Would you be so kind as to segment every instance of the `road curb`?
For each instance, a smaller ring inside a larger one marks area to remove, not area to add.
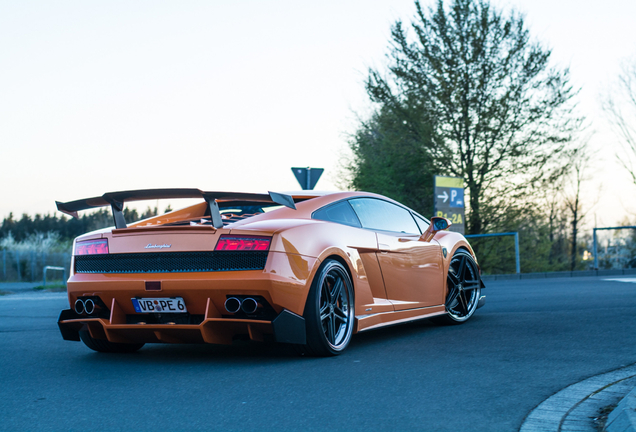
[[[635,388],[623,398],[616,408],[609,414],[605,427],[605,431],[610,432],[636,432],[636,388]]]
[[[603,269],[601,270],[567,271],[557,272],[549,272],[527,273],[511,274],[489,275],[482,275],[481,277],[483,281],[506,280],[518,280],[533,279],[556,278],[585,277],[612,276],[619,276],[636,275],[636,269]]]
[[[530,412],[521,427],[519,432],[551,432],[596,430],[594,418],[603,407],[616,403],[628,393],[634,390],[636,383],[636,363],[610,372],[591,377],[580,382],[570,385],[547,399]],[[622,431],[625,429],[615,429],[615,431]]]

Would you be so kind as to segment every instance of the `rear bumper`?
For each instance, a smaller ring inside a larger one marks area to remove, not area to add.
[[[97,299],[102,307],[98,316],[77,315],[73,309],[63,310],[57,323],[65,340],[80,340],[78,332],[87,330],[93,338],[120,343],[202,343],[230,344],[235,336],[246,335],[253,340],[263,340],[272,336],[276,342],[305,344],[305,323],[302,317],[312,274],[316,267],[317,259],[294,254],[270,252],[264,270],[173,273],[95,274],[91,273],[73,274],[68,282],[69,305],[74,305],[77,299],[89,297]],[[178,320],[164,313],[161,320],[140,318],[133,305],[131,298],[182,297],[192,319]],[[227,298],[245,296],[263,299],[263,303],[268,305],[268,313],[251,315],[227,313],[224,305]]]
[[[115,300],[124,314],[135,314],[131,298],[155,297],[180,297],[184,299],[188,312],[198,315],[207,314],[208,302],[212,303],[212,310],[224,311],[224,303],[229,296],[261,296],[279,313],[285,309],[302,316],[311,281],[312,273],[317,267],[318,261],[314,258],[270,251],[265,270],[201,272],[146,273],[123,273],[111,274],[83,273],[73,274],[67,283],[69,299],[69,304],[72,308],[79,296],[98,296],[108,308]],[[158,290],[149,290],[146,282],[151,282],[158,286]]]
[[[283,310],[271,321],[222,317],[212,302],[208,299],[205,316],[201,324],[145,324],[141,323],[131,324],[126,323],[126,316],[116,301],[111,302],[110,319],[100,318],[90,318],[79,315],[70,309],[62,311],[58,320],[58,325],[64,340],[80,341],[79,332],[85,330],[89,332],[92,338],[105,340],[118,343],[198,343],[231,344],[235,336],[244,335],[248,336],[250,340],[263,341],[269,334],[277,342],[285,343],[306,344],[305,322],[304,318],[287,310]]]

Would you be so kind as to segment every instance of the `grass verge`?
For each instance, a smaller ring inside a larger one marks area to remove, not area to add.
[[[609,414],[616,408],[617,404],[613,404],[604,407],[599,410],[598,415],[594,420],[595,426],[596,424],[597,431],[601,432],[605,432],[605,427]]]
[[[34,287],[33,290],[37,291],[50,292],[66,292],[67,288],[65,284],[61,283],[57,284],[54,284],[42,285]]]

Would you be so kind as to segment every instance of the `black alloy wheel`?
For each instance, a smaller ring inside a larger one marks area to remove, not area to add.
[[[335,260],[326,260],[316,274],[310,290],[305,308],[305,314],[307,337],[307,344],[299,347],[302,353],[318,356],[331,356],[340,354],[349,344],[353,332],[354,318],[354,294],[352,281],[345,267],[339,262]]]
[[[477,308],[481,292],[481,281],[477,265],[472,256],[466,250],[460,249],[452,256],[447,277],[447,282],[448,292],[445,304],[447,314],[440,318],[441,322],[447,324],[459,324],[465,322],[473,315]]]

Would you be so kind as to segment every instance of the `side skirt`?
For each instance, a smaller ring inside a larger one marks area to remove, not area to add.
[[[356,322],[354,330],[355,333],[392,325],[399,324],[422,319],[425,319],[440,315],[444,315],[446,312],[444,304],[437,306],[380,313],[356,317]]]

